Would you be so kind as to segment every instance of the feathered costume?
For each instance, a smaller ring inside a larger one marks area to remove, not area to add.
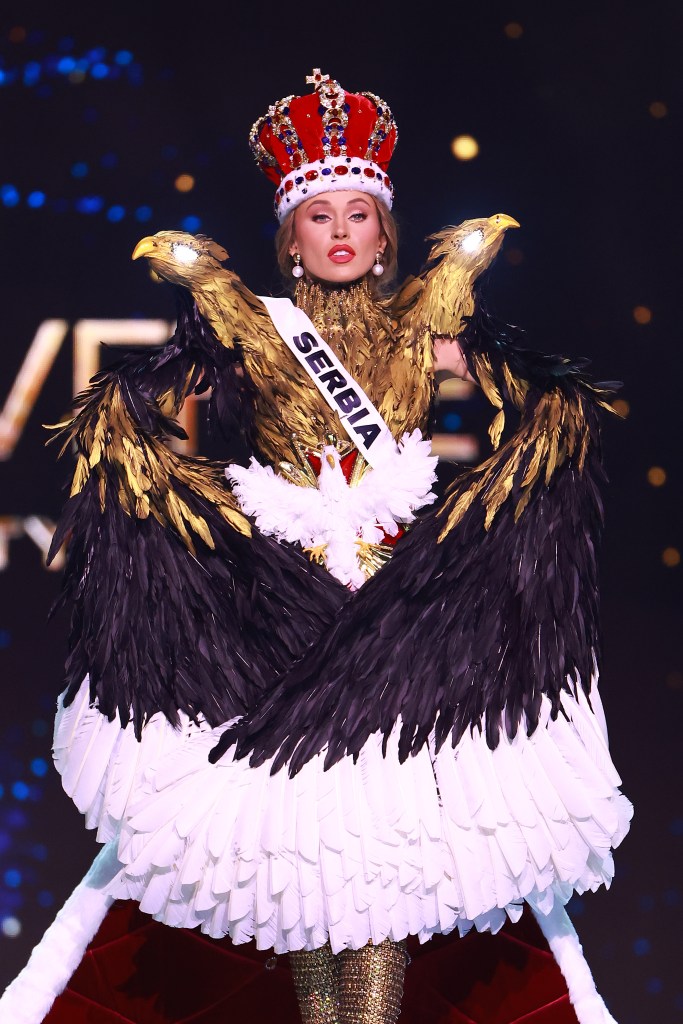
[[[261,300],[222,264],[228,254],[210,238],[165,230],[140,242],[135,252],[176,290],[178,315],[175,336],[162,348],[131,356],[97,375],[58,436],[77,455],[73,485],[52,546],[68,545],[63,597],[73,610],[66,676],[55,725],[54,758],[66,789],[105,848],[84,890],[102,899],[85,944],[113,899],[133,899],[158,921],[284,952],[330,946],[333,952],[474,927],[495,931],[530,903],[562,968],[580,1022],[610,1021],[563,908],[572,893],[611,884],[613,849],[627,832],[632,810],[610,758],[597,684],[599,661],[596,549],[602,523],[599,418],[614,385],[590,382],[583,362],[524,349],[518,331],[489,317],[478,299],[477,282],[497,253],[513,218],[497,214],[439,232],[424,271],[389,298],[373,299],[365,280],[339,289],[300,281],[295,299],[382,415],[394,439],[373,469],[346,437],[342,423],[281,339]],[[461,473],[435,505],[434,462],[423,439],[434,395],[433,348],[435,338],[458,339],[469,369],[497,411],[490,430],[493,454]],[[209,418],[229,433],[241,429],[257,456],[247,468],[178,455],[168,446],[184,399],[210,387]],[[37,972],[30,963],[0,1001],[0,1021],[38,1022],[76,965],[69,961],[33,1002],[28,994]],[[33,953],[34,968],[63,937],[59,918]],[[520,422],[501,445],[506,405],[516,408]]]

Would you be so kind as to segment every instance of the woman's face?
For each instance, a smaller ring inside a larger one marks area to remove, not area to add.
[[[376,253],[383,252],[386,244],[375,203],[371,197],[359,191],[336,191],[322,194],[305,201],[295,210],[294,233],[289,251],[292,256],[299,254],[306,273],[309,277],[332,283],[346,283],[359,279],[367,273],[375,262]]]

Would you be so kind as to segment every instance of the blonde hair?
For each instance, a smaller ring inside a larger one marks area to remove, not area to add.
[[[372,290],[376,292],[382,291],[394,280],[397,270],[398,229],[395,219],[384,203],[375,197],[371,196],[377,210],[381,231],[386,241],[382,262],[384,274],[378,277],[369,272],[367,276]],[[293,285],[294,281],[291,275],[292,259],[289,251],[294,238],[296,208],[286,215],[275,236],[275,250],[279,269],[288,284]]]

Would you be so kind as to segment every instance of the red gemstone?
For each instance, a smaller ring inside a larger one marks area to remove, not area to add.
[[[318,170],[310,170],[305,172],[305,176],[306,180],[311,181],[318,177]]]
[[[364,175],[369,178],[374,178],[375,174],[375,173],[371,168],[367,167],[363,170]]]
[[[348,173],[348,167],[344,165],[339,165],[334,168],[335,174],[339,175],[343,175]],[[338,154],[333,154],[336,155]]]
[[[333,157],[337,157],[341,154],[341,150],[339,146],[337,145],[332,145],[330,149],[330,153]]]
[[[292,164],[293,168],[299,168],[301,164],[301,160],[300,155],[296,154],[292,157]]]
[[[294,182],[290,179],[284,183],[285,192],[290,192],[294,186]]]

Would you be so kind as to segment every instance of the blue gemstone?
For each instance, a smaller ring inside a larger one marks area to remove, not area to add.
[[[383,108],[380,106],[378,106],[377,109],[377,114],[381,116],[383,112]]]
[[[320,172],[324,175],[328,175],[332,173],[331,168],[326,168],[321,169],[323,170]]]
[[[351,173],[355,174],[359,174],[361,173],[361,169],[358,167],[354,167],[351,169]]]
[[[319,106],[318,111],[319,115],[323,116],[326,112],[326,108],[323,105]]]
[[[343,106],[343,110],[346,114],[347,113],[350,111],[350,105],[347,103],[346,102]]]
[[[295,178],[295,184],[300,185],[304,180],[303,176],[298,176],[300,177]]]
[[[284,116],[288,116],[290,108],[288,107],[284,107],[282,113]]]
[[[290,155],[294,152],[294,148],[290,146],[286,146],[286,152]]]

